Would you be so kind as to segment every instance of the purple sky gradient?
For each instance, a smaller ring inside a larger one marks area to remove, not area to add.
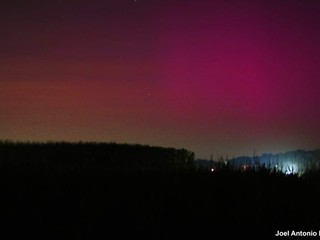
[[[197,157],[209,158],[211,154],[215,157],[221,154],[230,156],[251,155],[254,148],[257,153],[285,151],[298,148],[311,149],[320,148],[320,46],[320,2],[311,0],[255,1],[218,1],[120,0],[116,1],[32,1],[13,1],[1,3],[0,31],[0,139],[24,140],[111,141],[179,147],[183,147],[195,151]]]

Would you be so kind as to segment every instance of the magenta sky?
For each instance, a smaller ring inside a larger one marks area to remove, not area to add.
[[[320,147],[320,44],[320,2],[309,0],[240,1],[224,0],[219,1],[163,0],[112,0],[106,1],[38,1],[9,1],[0,3],[0,135],[0,139],[25,140],[112,141],[188,148],[196,153],[197,157],[207,157],[223,154],[236,155],[251,154],[254,148],[258,153],[284,151],[298,148],[311,149]]]

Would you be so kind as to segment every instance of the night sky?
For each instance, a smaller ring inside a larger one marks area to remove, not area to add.
[[[220,154],[232,156],[252,155],[254,148],[257,153],[320,148],[320,1],[312,0],[213,1],[205,0],[136,0],[80,1],[12,1],[2,0],[0,7],[0,139],[43,141],[54,140],[77,141],[111,141],[187,148],[196,153],[196,157],[203,158],[215,157]]]

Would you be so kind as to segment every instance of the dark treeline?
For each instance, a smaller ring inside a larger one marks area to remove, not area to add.
[[[193,155],[190,151],[134,145],[84,143],[74,144],[62,143],[32,144],[1,143],[0,148],[0,216],[3,223],[0,227],[0,234],[9,233],[12,239],[22,238],[57,239],[224,239],[250,237],[257,239],[272,239],[277,230],[293,230],[318,231],[320,224],[320,198],[318,192],[318,183],[320,178],[318,173],[302,178],[295,175],[286,175],[263,168],[259,171],[234,171],[228,164],[213,172],[194,169]]]
[[[183,171],[194,168],[194,153],[184,149],[180,149],[157,147],[153,147],[145,145],[115,144],[117,143],[96,143],[92,142],[84,143],[53,142],[45,143],[30,143],[0,142],[0,164],[10,163],[10,165],[15,164],[16,167],[20,167],[24,169],[31,168],[57,169],[60,171],[64,169],[78,171],[101,170],[105,172],[112,173],[143,172],[158,172]]]

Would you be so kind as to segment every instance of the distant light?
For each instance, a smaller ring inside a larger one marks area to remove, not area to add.
[[[291,163],[286,163],[284,167],[284,171],[283,172],[287,175],[296,174],[300,171],[297,170],[299,170],[297,164]]]
[[[211,168],[211,172],[214,172],[216,170],[213,168]]]
[[[278,166],[279,165],[275,165],[276,169]]]
[[[292,173],[292,172],[288,170],[284,173],[287,175],[293,174]]]

